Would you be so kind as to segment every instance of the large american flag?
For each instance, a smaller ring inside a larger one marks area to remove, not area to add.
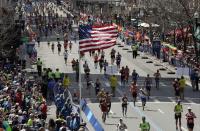
[[[114,46],[116,43],[116,41],[118,33],[117,27],[113,25],[101,25],[97,26],[87,25],[80,25],[79,28],[79,42],[80,52],[85,52],[95,50],[101,49],[105,49]]]

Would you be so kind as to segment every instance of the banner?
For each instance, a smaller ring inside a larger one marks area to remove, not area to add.
[[[104,131],[104,130],[101,125],[95,117],[94,115],[88,106],[84,98],[83,100],[82,98],[81,103],[81,108],[88,120],[91,124],[93,127],[95,131]]]

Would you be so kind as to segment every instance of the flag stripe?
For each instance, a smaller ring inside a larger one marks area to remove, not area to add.
[[[111,47],[115,45],[115,43],[110,43],[108,44],[104,45],[106,44],[99,46],[93,46],[95,47],[91,46],[86,48],[81,48],[80,51],[83,52],[95,50],[101,49],[105,49]]]
[[[103,38],[105,39],[99,38],[93,38],[89,39],[81,40],[79,42],[80,46],[82,44],[93,43],[94,42],[105,41],[109,39],[112,40],[111,38]],[[116,42],[116,38],[112,38],[115,39]]]
[[[105,38],[103,37],[108,38],[113,38],[117,37],[117,34],[95,34],[97,35],[92,35],[91,38],[102,38],[100,37]]]
[[[97,29],[91,28],[95,31],[105,31],[116,30],[116,27],[112,27],[108,28],[99,28],[101,29],[95,28]]]
[[[105,32],[99,31],[91,31],[91,34],[99,34],[106,33],[113,34],[117,34],[119,32],[116,30],[112,30],[108,31],[103,31]]]
[[[110,41],[105,41],[93,42],[81,44],[80,47],[81,48],[92,46],[98,46],[104,44],[108,44],[106,43],[114,42],[112,43],[116,42],[116,40],[112,40]]]

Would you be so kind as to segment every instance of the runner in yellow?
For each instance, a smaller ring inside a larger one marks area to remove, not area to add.
[[[113,74],[110,78],[110,85],[112,90],[112,94],[114,98],[115,96],[115,92],[117,85],[117,77],[114,75]]]
[[[181,131],[181,113],[183,112],[183,108],[181,104],[181,102],[179,99],[177,105],[176,104],[174,108],[175,116],[176,126],[176,130],[178,130],[178,120],[179,122],[179,127]]]
[[[63,86],[66,90],[68,88],[70,84],[70,80],[68,75],[66,73],[63,79]]]
[[[150,131],[150,126],[149,122],[146,122],[146,119],[143,115],[142,120],[142,121],[139,126],[140,130],[141,131]]]
[[[182,75],[179,81],[180,89],[180,97],[183,101],[184,99],[184,90],[186,85],[186,81],[184,77]]]

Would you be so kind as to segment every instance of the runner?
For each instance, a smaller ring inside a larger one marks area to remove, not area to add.
[[[141,131],[150,131],[150,126],[149,122],[146,122],[146,119],[143,115],[142,120],[142,121],[139,126],[140,130]]]
[[[38,35],[37,39],[38,47],[40,47],[40,37]]]
[[[110,78],[110,84],[112,92],[113,97],[115,97],[115,91],[117,87],[117,77],[114,75],[113,74]]]
[[[188,113],[184,116],[186,116],[187,124],[188,131],[193,131],[194,125],[194,118],[196,118],[196,115],[190,110],[192,110],[191,107],[188,107]]]
[[[124,123],[122,118],[120,118],[119,123],[117,125],[117,131],[127,131],[127,125]]]
[[[123,116],[127,116],[127,111],[128,99],[125,93],[124,96],[122,98],[122,112]]]
[[[121,57],[121,53],[120,55],[119,51],[116,57],[116,64],[118,69],[120,69]]]
[[[68,54],[69,56],[68,51],[69,50],[65,50],[64,55],[65,64],[67,64]]]
[[[50,42],[48,40],[47,44],[49,48],[50,45]]]
[[[132,73],[132,81],[136,83],[137,83],[137,81],[139,77],[139,76],[135,69],[134,69]]]
[[[102,58],[100,58],[99,62],[100,72],[101,74],[103,69],[104,63],[104,59]]]
[[[99,92],[101,87],[101,84],[98,78],[97,77],[95,84],[95,93],[97,96]]]
[[[154,74],[156,86],[156,89],[159,89],[159,84],[161,76],[161,73],[160,75],[159,70],[156,70],[158,71]]]
[[[125,73],[125,69],[123,65],[121,71],[120,69],[121,79],[121,87],[125,87],[125,81],[126,83],[125,78],[126,74]]]
[[[106,68],[108,65],[108,63],[105,59],[104,61],[104,66],[103,64],[104,68],[104,74],[106,77]]]
[[[149,100],[151,88],[152,83],[152,79],[150,77],[148,73],[147,76],[145,79],[145,85],[144,83],[147,93],[147,95],[148,97],[147,96],[148,100]]]
[[[140,91],[140,93],[139,93],[142,104],[143,109],[143,111],[146,104],[146,97],[148,97],[148,96],[145,90],[141,88]]]
[[[101,51],[101,59],[104,59],[105,55],[105,53],[102,49]]]
[[[87,85],[86,89],[90,96],[91,92],[91,88],[93,83],[90,77],[88,77],[90,76],[86,77],[86,81]]]
[[[64,43],[64,50],[67,50],[68,46],[68,40],[65,40]]]
[[[180,99],[180,85],[178,81],[179,81],[179,79],[175,79],[173,83],[173,84],[175,95],[176,100]]]
[[[70,40],[69,47],[71,53],[72,50],[72,42]]]
[[[98,54],[95,54],[94,59],[95,70],[96,68],[97,70],[98,62]]]
[[[179,123],[179,128],[181,131],[181,115],[182,117],[181,113],[183,112],[183,108],[181,104],[181,102],[179,99],[177,105],[175,105],[174,109],[175,115],[176,129],[177,131],[178,129],[178,121]]]
[[[181,79],[179,79],[180,91],[180,99],[184,100],[184,90],[186,86],[186,81],[184,77],[185,76],[181,76]]]
[[[57,49],[58,47],[58,54],[60,55],[61,50],[61,46],[62,46],[58,40]]]
[[[128,66],[126,66],[125,69],[125,80],[126,84],[128,84],[129,76],[130,71],[129,70]]]
[[[74,58],[73,59],[71,62],[72,66],[72,70],[75,71],[75,68],[76,62]]]
[[[113,66],[115,59],[115,55],[116,51],[113,49],[112,49],[110,54],[111,56],[111,63]]]
[[[106,116],[108,111],[106,100],[105,98],[100,98],[100,105],[99,105],[102,112],[102,120],[104,124],[106,120]]]
[[[136,82],[132,82],[130,86],[130,91],[132,95],[133,99],[134,107],[137,99],[137,89]]]
[[[113,95],[108,92],[106,92],[106,97],[105,95],[107,106],[108,111],[107,114],[108,118],[109,117],[109,113],[111,109],[111,96]]]

